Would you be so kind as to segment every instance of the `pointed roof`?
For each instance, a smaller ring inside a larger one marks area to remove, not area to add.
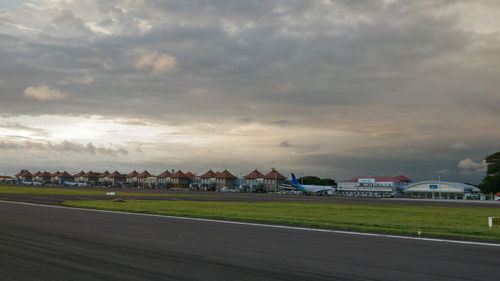
[[[139,173],[135,170],[125,176],[128,178],[132,178],[140,176],[139,175]]]
[[[205,179],[214,178],[216,177],[216,173],[215,173],[211,170],[208,171],[199,177]]]
[[[126,177],[126,175],[122,174],[115,170],[114,172],[109,175],[109,177],[111,177],[115,178],[120,177],[120,178],[122,177]]]
[[[404,182],[411,182],[411,180],[403,175],[399,175],[395,177],[397,180]]]
[[[84,174],[86,175],[83,176],[88,177],[99,177],[100,175],[100,173],[90,171]]]
[[[171,175],[171,178],[187,178],[187,176],[180,170]]]
[[[43,172],[43,174],[42,172],[40,176],[45,177],[50,177],[51,175],[52,174],[46,171]]]
[[[165,171],[159,175],[157,176],[160,178],[167,178],[171,177],[172,173],[171,173],[167,170]]]
[[[33,174],[34,177],[38,177],[42,175],[41,171],[39,171]]]
[[[27,170],[21,170],[18,174],[14,175],[17,177],[24,176],[24,177],[28,176],[32,176],[32,174]]]
[[[263,177],[266,179],[286,179],[286,177],[281,174],[273,168],[271,172],[270,172]]]
[[[189,178],[192,179],[196,178],[196,174],[194,174],[194,173],[190,171],[184,174]]]
[[[74,177],[66,171],[62,171],[64,172],[61,172],[59,176],[62,177]]]
[[[256,169],[255,170],[248,174],[249,175],[244,176],[245,179],[253,179],[262,178],[265,176]]]
[[[106,170],[106,171],[102,173],[97,177],[104,178],[104,177],[108,177],[112,174],[108,173],[110,172]]]
[[[153,175],[151,174],[146,170],[144,171],[137,176],[141,178],[153,177]]]
[[[222,172],[218,172],[216,177],[222,179],[237,179],[237,177],[232,174],[226,169]]]
[[[81,172],[74,174],[74,177],[81,177],[85,175],[85,172],[82,170]]]

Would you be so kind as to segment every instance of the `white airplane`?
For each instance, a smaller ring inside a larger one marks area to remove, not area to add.
[[[65,178],[61,178],[61,183],[66,186],[73,186],[86,187],[87,185],[86,183],[80,182],[69,182],[65,180],[63,179]]]
[[[25,181],[21,179],[18,179],[19,184],[28,185],[42,185],[42,183],[33,181]]]
[[[333,187],[329,186],[311,185],[301,185],[298,181],[295,175],[293,173],[291,174],[292,178],[292,186],[305,194],[326,195],[334,195],[335,191]]]

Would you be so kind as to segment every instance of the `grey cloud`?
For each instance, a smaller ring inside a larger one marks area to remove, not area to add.
[[[44,129],[33,127],[27,126],[19,123],[13,122],[0,122],[0,128],[8,129],[18,131],[20,130],[25,131],[29,131],[34,133],[38,136],[48,136],[50,132]]]
[[[4,83],[0,84],[1,113],[9,115],[22,114],[36,115],[49,114],[100,115],[106,118],[121,118],[142,124],[165,124],[180,126],[206,122],[228,129],[244,124],[264,124],[293,133],[297,130],[310,131],[310,139],[324,138],[322,132],[339,131],[357,134],[353,142],[373,139],[372,146],[362,150],[368,155],[384,150],[388,151],[437,144],[437,148],[420,150],[430,157],[443,150],[449,159],[436,164],[432,171],[450,169],[450,175],[456,174],[456,162],[467,157],[480,157],[494,151],[500,132],[498,128],[499,83],[497,63],[500,40],[496,34],[482,35],[460,28],[460,14],[444,13],[464,1],[397,1],[387,6],[384,1],[360,0],[314,1],[247,1],[212,0],[203,1],[91,1],[88,9],[80,9],[71,3],[60,3],[60,13],[52,18],[53,28],[47,27],[43,21],[39,33],[27,35],[12,28],[12,24],[20,24],[25,22],[10,11],[8,16],[0,16],[0,75]],[[65,77],[80,77],[83,72],[94,78],[92,84],[62,83],[60,91],[71,93],[71,97],[54,104],[25,99],[20,94],[30,85],[53,85]],[[176,57],[177,71],[152,75],[150,71],[138,71],[135,66],[134,50],[151,50]],[[303,141],[290,138],[286,152],[300,156],[319,148]],[[89,29],[89,18],[95,19],[96,27],[113,32],[105,36]],[[475,2],[486,9],[499,7],[495,1]],[[381,164],[390,167],[405,160],[392,159]],[[147,22],[152,28],[140,29],[141,21]],[[317,166],[338,164],[316,161]],[[352,157],[358,157],[357,151],[348,151]],[[422,159],[411,165],[426,164]],[[280,142],[281,137],[274,140],[274,146]],[[325,154],[335,150],[333,144]],[[357,165],[346,165],[355,171]],[[462,147],[457,139],[468,145]],[[342,158],[349,163],[349,155]],[[414,155],[404,154],[413,159]]]
[[[20,142],[4,141],[0,141],[0,150],[33,150],[38,151],[61,152],[70,152],[92,154],[92,155],[99,154],[111,156],[126,155],[130,152],[126,148],[122,147],[97,147],[91,143],[86,144],[86,145],[78,143],[68,141],[64,141],[60,143],[44,142],[28,141]]]

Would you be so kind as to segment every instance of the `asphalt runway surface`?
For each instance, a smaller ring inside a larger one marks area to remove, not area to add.
[[[290,280],[498,280],[500,265],[500,247],[416,240],[275,228],[252,225],[239,225],[144,215],[115,213],[0,201],[0,280],[65,280]]]

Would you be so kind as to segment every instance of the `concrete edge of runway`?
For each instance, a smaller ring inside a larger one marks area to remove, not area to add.
[[[500,247],[500,243],[481,242],[471,241],[457,240],[438,238],[416,237],[408,236],[385,234],[361,232],[337,230],[331,229],[313,228],[293,226],[279,225],[262,223],[246,222],[226,220],[202,218],[165,215],[117,211],[94,209],[78,208],[63,206],[51,205],[23,202],[0,200],[0,203],[14,204],[32,206],[52,208],[76,210],[77,211],[98,212],[102,213],[128,215],[167,218],[171,219],[195,221],[215,223],[239,225],[257,227],[284,229],[302,231],[330,233],[364,236],[379,237],[395,239],[417,240],[422,241],[457,244],[493,247]]]

